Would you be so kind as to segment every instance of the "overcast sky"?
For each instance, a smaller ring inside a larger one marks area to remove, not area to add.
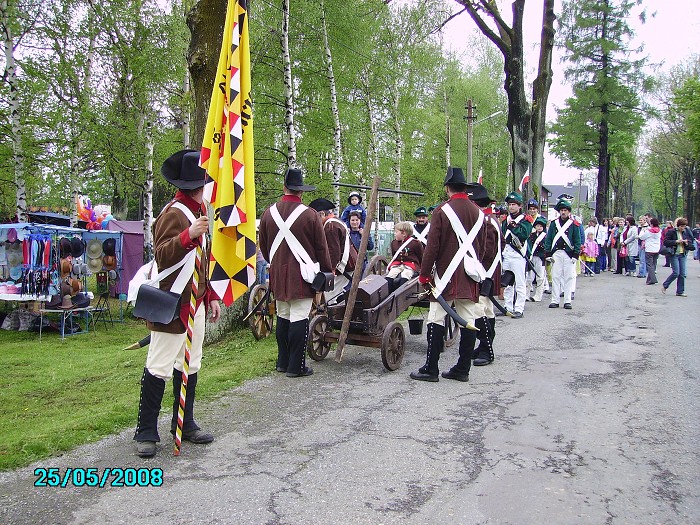
[[[647,19],[646,24],[641,24],[638,18],[630,19],[630,25],[635,29],[636,35],[634,45],[644,44],[644,54],[648,56],[651,63],[663,63],[656,71],[668,71],[671,67],[689,59],[692,55],[700,53],[700,0],[645,0]],[[527,60],[527,78],[530,83],[534,78],[538,55],[542,12],[542,1],[531,1],[526,3],[525,20],[525,32]],[[465,49],[469,33],[474,31],[474,25],[470,17],[465,13],[448,24],[445,32],[446,42],[454,51],[459,52]],[[562,85],[563,79],[562,66],[556,54],[553,63],[554,77],[550,93],[548,109],[548,121],[554,120],[556,114],[555,107],[563,107],[566,98],[570,95],[570,87]],[[562,166],[556,157],[546,154],[543,182],[553,184],[564,184],[578,180],[579,170]],[[505,21],[512,22],[510,2],[499,1]],[[557,0],[557,10],[561,5],[561,1]],[[460,7],[456,4],[455,11]]]

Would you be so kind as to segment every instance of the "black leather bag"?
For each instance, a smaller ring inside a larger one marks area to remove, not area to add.
[[[181,295],[144,284],[139,287],[133,313],[134,316],[154,323],[167,324],[171,322],[179,316]]]
[[[670,256],[675,254],[675,250],[674,248],[663,245],[662,244],[658,253],[662,256]]]
[[[334,287],[334,276],[332,272],[320,272],[316,274],[316,275],[312,283],[311,282],[311,287],[317,292],[331,291]]]

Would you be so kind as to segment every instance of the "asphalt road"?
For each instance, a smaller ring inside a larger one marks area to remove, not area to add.
[[[605,274],[590,278],[579,277],[573,311],[547,309],[547,303],[528,303],[523,320],[497,319],[496,363],[472,370],[469,384],[446,380],[431,384],[410,380],[407,374],[425,361],[425,336],[407,336],[407,354],[398,372],[384,371],[378,349],[350,346],[341,365],[330,358],[314,365],[316,373],[309,378],[287,379],[281,373],[252,381],[209,404],[199,404],[198,422],[217,433],[216,442],[205,447],[185,443],[181,457],[173,457],[168,439],[156,458],[143,461],[133,455],[132,429],[58,458],[0,475],[0,524],[333,524],[683,524],[700,523],[700,466],[698,316],[700,309],[700,265],[689,260],[688,298],[660,294],[660,285],[645,287],[643,279]],[[163,469],[163,484],[159,487],[50,488],[34,486],[36,468],[69,468],[134,468]],[[455,346],[442,355],[441,368],[446,369],[457,360]],[[660,277],[665,278],[669,269],[660,268]]]

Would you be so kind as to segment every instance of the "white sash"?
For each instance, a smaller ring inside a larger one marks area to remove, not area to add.
[[[420,242],[424,245],[427,245],[427,235],[430,229],[430,223],[427,223],[425,228],[424,228],[422,232],[418,232],[415,228],[415,225],[413,225],[413,236]]]
[[[484,213],[479,209],[479,215],[477,220],[468,233],[454,211],[449,204],[443,204],[442,209],[449,220],[458,240],[459,248],[441,278],[436,271],[435,276],[436,289],[440,295],[455,272],[461,262],[464,266],[465,271],[475,282],[481,282],[486,276],[486,271],[476,255],[473,245],[473,242],[481,229],[484,219]]]
[[[554,252],[556,244],[559,238],[563,238],[568,246],[573,249],[572,243],[566,233],[568,229],[573,223],[570,217],[562,226],[558,219],[553,221],[557,228],[557,232],[552,242],[551,248]]]
[[[307,208],[305,205],[301,204],[295,208],[287,219],[283,221],[276,204],[270,207],[270,214],[277,225],[279,230],[272,244],[270,251],[270,264],[272,264],[275,255],[282,242],[286,241],[293,255],[299,264],[302,277],[307,283],[312,283],[316,275],[320,270],[320,264],[317,262],[313,262],[309,255],[299,241],[290,230],[296,220]]]
[[[546,236],[546,232],[544,231],[539,234],[539,235],[534,241],[532,246],[531,253],[528,259],[531,261],[533,260],[534,254],[536,250],[540,244]]]
[[[329,218],[327,222],[333,221],[339,224],[343,227],[346,234],[345,237],[345,242],[342,256],[336,267],[337,270],[340,274],[344,273],[346,267],[349,260],[350,250],[350,243],[349,230],[345,224],[341,221],[333,217]]]
[[[159,272],[154,258],[140,268],[129,283],[127,301],[135,301],[137,296],[139,287],[145,285],[156,287],[160,281],[167,277],[177,270],[181,270],[170,288],[170,291],[180,295],[191,280],[196,262],[196,250],[191,250],[188,254],[174,265],[164,270]],[[161,212],[162,213],[170,206],[179,209],[188,219],[191,224],[196,220],[194,214],[185,205],[176,200],[172,205],[168,204]],[[200,239],[203,251],[206,251],[206,237],[204,234]]]
[[[391,266],[391,265],[398,257],[402,250],[403,250],[414,240],[416,240],[416,238],[412,236],[409,236],[399,247],[394,254],[391,260],[388,262],[387,267]]]
[[[507,245],[505,246],[510,246],[514,251],[518,251],[512,244],[508,242],[509,236],[514,236],[511,229],[506,228],[506,232],[504,235]],[[524,214],[520,214],[517,218],[512,221],[518,224],[523,220],[525,216]],[[526,240],[522,245],[520,252],[524,257],[526,253]]]
[[[497,233],[497,254],[488,270],[486,272],[486,278],[492,278],[498,266],[502,262],[501,239],[501,231],[500,224],[497,220],[490,216],[487,216],[488,223],[496,229]]]

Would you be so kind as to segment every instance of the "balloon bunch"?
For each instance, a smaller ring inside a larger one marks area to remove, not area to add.
[[[107,229],[109,221],[113,220],[114,218],[111,213],[105,212],[97,213],[93,207],[90,199],[79,194],[76,198],[76,205],[78,217],[81,220],[87,223],[86,228],[88,230],[98,230]]]

